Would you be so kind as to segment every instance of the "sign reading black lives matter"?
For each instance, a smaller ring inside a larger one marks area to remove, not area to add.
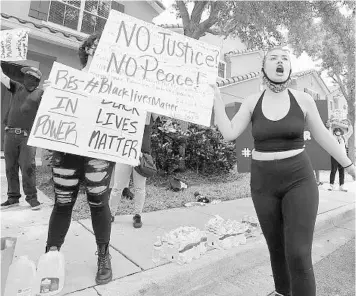
[[[205,43],[142,21],[125,14],[112,10],[106,24],[92,62],[89,71],[103,76],[93,84],[93,92],[104,95],[109,99],[127,105],[136,107],[150,112],[206,126],[210,126],[213,101],[213,89],[208,85],[216,83],[220,53],[219,48]]]
[[[95,75],[77,70],[55,62],[52,68],[49,78],[51,86],[47,88],[44,94],[32,128],[28,144],[37,147],[80,155],[133,165],[138,165],[146,116],[146,112],[107,99],[92,93],[92,85]]]

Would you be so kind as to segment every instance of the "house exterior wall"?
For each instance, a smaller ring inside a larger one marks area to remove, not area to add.
[[[235,103],[236,102],[240,102],[240,103],[246,98],[251,95],[260,91],[261,81],[262,80],[258,77],[252,79],[244,81],[240,83],[232,84],[225,87],[221,87],[220,89],[222,96],[223,102],[224,100],[225,105],[230,105]]]
[[[242,81],[242,82],[220,87],[221,94],[223,100],[227,106],[232,105],[236,102],[241,102],[247,97],[255,93],[261,92],[264,86],[262,84],[262,77],[256,77],[249,80]],[[321,85],[322,81],[318,81],[312,73],[304,76],[293,79],[290,88],[304,92],[305,87],[306,88],[320,95],[320,100],[326,100],[330,96]]]
[[[247,53],[230,57],[231,63],[231,77],[242,75],[252,72],[257,72],[261,71],[262,65],[262,58],[263,60],[262,52],[250,52],[252,53]]]
[[[304,91],[304,88],[307,88],[312,90],[316,92],[320,95],[320,99],[322,100],[326,100],[326,96],[327,94],[315,77],[313,74],[309,74],[311,75],[306,75],[297,79],[297,83],[292,85],[291,88],[294,89],[301,91]]]
[[[15,16],[28,21],[32,21],[37,23],[41,23],[41,22],[35,19],[28,16],[29,11],[31,3],[31,1],[14,1],[4,0],[6,1],[1,1],[1,12],[10,15]]]

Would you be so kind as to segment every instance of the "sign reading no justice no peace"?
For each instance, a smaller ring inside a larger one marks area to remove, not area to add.
[[[96,92],[118,102],[162,115],[206,126],[210,125],[213,102],[213,89],[208,85],[216,82],[220,53],[219,48],[137,19],[125,14],[115,11],[111,11],[89,70],[102,76],[93,87],[92,93]]]

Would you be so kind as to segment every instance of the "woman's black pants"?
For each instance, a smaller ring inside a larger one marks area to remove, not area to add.
[[[251,188],[252,198],[259,221],[268,246],[276,291],[282,295],[303,296],[316,296],[316,289],[311,254],[314,228],[317,214],[319,199],[319,193],[310,161],[305,151],[297,155],[283,160],[262,161],[252,160],[251,167]]]

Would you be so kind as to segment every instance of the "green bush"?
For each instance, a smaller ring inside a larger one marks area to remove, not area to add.
[[[167,173],[171,174],[178,170],[181,161],[185,161],[186,168],[190,169],[202,174],[219,174],[229,172],[236,163],[237,159],[234,142],[226,142],[219,131],[215,127],[211,128],[202,127],[191,123],[188,130],[184,132],[180,128],[177,122],[171,119],[165,121],[156,123],[153,129],[152,138],[152,155],[155,159],[157,167]],[[183,160],[181,150],[185,142],[185,157]]]
[[[203,175],[227,173],[233,168],[237,161],[236,151],[234,142],[226,142],[219,131],[215,127],[209,128],[193,124],[190,124],[187,131],[182,131],[177,121],[170,119],[163,119],[155,122],[151,138],[152,144],[152,155],[155,160],[158,169],[168,174],[172,174],[179,171],[181,162],[185,162],[185,167]],[[53,152],[47,149],[45,157],[46,163],[51,166],[53,163]],[[185,143],[185,158],[182,157],[182,148]]]

